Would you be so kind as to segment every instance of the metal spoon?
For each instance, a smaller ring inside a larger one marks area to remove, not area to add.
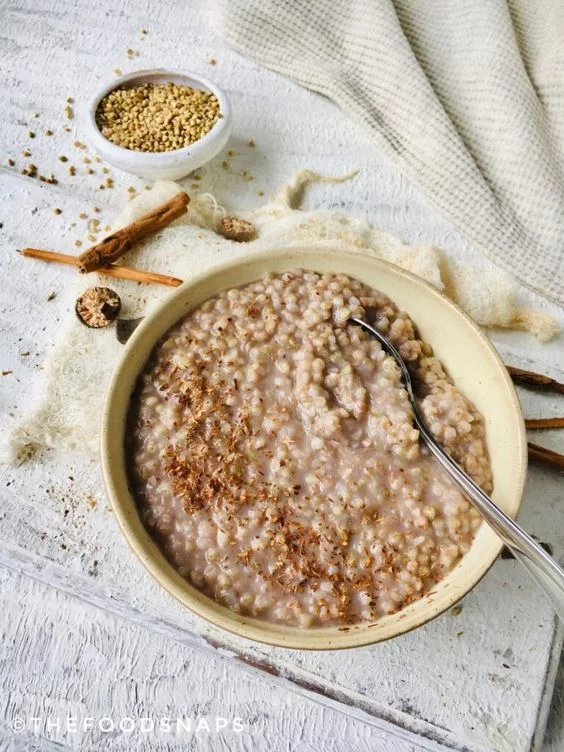
[[[386,352],[394,358],[401,371],[402,381],[407,393],[413,411],[415,424],[424,442],[433,456],[441,466],[456,482],[490,526],[510,550],[549,599],[560,619],[564,622],[564,570],[517,523],[503,512],[495,503],[465,472],[450,456],[435,438],[427,427],[416,403],[410,373],[400,353],[386,337],[362,319],[352,317],[348,321],[358,325],[375,337],[381,344]]]

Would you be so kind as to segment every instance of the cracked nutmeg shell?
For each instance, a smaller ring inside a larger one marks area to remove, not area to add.
[[[116,324],[116,337],[120,344],[126,344],[136,328],[142,321],[144,317],[138,317],[140,318],[128,319],[118,318]]]
[[[119,295],[111,289],[106,287],[93,287],[88,289],[78,297],[75,306],[75,310],[78,318],[85,325],[91,328],[102,328],[107,326],[117,318],[121,308],[121,301]]]

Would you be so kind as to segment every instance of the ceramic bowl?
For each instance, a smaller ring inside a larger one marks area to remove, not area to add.
[[[300,268],[324,272],[343,272],[387,294],[402,309],[406,310],[416,324],[421,338],[430,344],[458,386],[484,416],[495,488],[493,498],[510,516],[516,516],[520,505],[527,466],[527,453],[524,423],[513,385],[503,364],[491,343],[476,324],[446,297],[421,279],[397,267],[365,254],[338,249],[319,251],[293,249],[251,255],[242,260],[218,266],[184,284],[145,319],[130,339],[110,383],[103,415],[102,454],[104,477],[115,516],[129,544],[148,570],[164,588],[194,612],[217,626],[247,638],[283,647],[299,649],[338,649],[364,645],[392,638],[426,623],[449,608],[473,588],[490,567],[500,552],[502,543],[485,523],[481,526],[470,549],[450,574],[429,593],[394,615],[387,615],[372,623],[365,623],[341,629],[337,627],[301,628],[277,625],[237,614],[218,604],[185,581],[167,561],[143,525],[128,486],[124,448],[125,420],[134,384],[157,340],[190,309],[222,290],[251,282],[267,271],[280,272]]]
[[[84,120],[89,142],[106,162],[121,170],[149,180],[166,179],[176,180],[182,178],[211,160],[225,147],[231,134],[232,124],[231,108],[226,95],[221,89],[207,79],[192,73],[160,69],[138,71],[113,80],[98,91],[89,103]],[[171,82],[212,92],[218,99],[222,116],[205,136],[188,147],[168,152],[151,153],[134,151],[117,145],[103,136],[96,123],[96,112],[101,99],[116,88],[130,88],[148,83],[162,84]]]

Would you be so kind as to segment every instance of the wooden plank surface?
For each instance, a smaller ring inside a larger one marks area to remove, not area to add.
[[[370,749],[436,749],[525,751],[537,742],[548,709],[559,642],[550,610],[513,561],[500,561],[467,598],[459,615],[447,614],[426,627],[387,644],[345,653],[310,654],[266,648],[222,635],[182,609],[150,580],[122,541],[106,504],[96,463],[46,454],[19,468],[0,467],[0,565],[4,568],[1,622],[9,649],[0,667],[3,684],[14,696],[44,695],[49,674],[61,708],[70,707],[58,659],[72,662],[102,627],[116,636],[107,646],[105,687],[122,680],[123,708],[132,703],[144,680],[142,670],[128,686],[119,658],[125,644],[134,644],[139,662],[147,651],[161,651],[171,674],[178,672],[177,651],[201,668],[182,675],[191,692],[198,692],[198,676],[214,689],[216,713],[224,690],[232,703],[240,695],[252,704],[263,698],[274,720],[268,744],[272,749],[303,748],[334,737],[348,744],[335,730],[348,723],[352,740],[366,733]],[[366,136],[329,102],[247,62],[224,47],[207,27],[203,5],[187,2],[141,2],[120,4],[31,0],[20,6],[2,0],[0,54],[2,85],[0,256],[1,370],[13,371],[0,380],[0,409],[6,418],[29,409],[45,359],[71,304],[65,292],[70,269],[38,266],[17,256],[14,249],[30,244],[71,252],[86,230],[79,214],[100,206],[102,226],[121,208],[129,184],[142,191],[145,182],[111,171],[117,187],[101,191],[102,165],[93,163],[97,175],[88,175],[83,151],[72,144],[83,139],[79,115],[94,86],[112,76],[113,68],[181,67],[208,75],[228,90],[235,112],[235,133],[228,148],[239,152],[228,172],[220,167],[225,154],[201,170],[200,186],[232,209],[257,206],[297,170],[307,166],[333,175],[359,168],[359,176],[347,185],[316,187],[307,197],[307,205],[341,209],[364,217],[412,242],[433,242],[458,257],[468,257],[469,250],[369,142]],[[522,520],[534,534],[564,554],[564,510],[561,480],[553,473],[536,467],[530,473]],[[541,369],[563,379],[553,365],[562,362],[562,338],[543,347],[524,335],[496,332],[494,340],[513,364]],[[35,679],[21,652],[38,632],[53,630],[44,652],[50,656],[48,676]],[[555,398],[522,392],[528,415],[558,414]],[[47,185],[20,174],[20,168],[31,161],[59,177],[58,185]],[[270,671],[268,688],[261,692],[256,668],[251,677],[242,668],[245,661]],[[295,696],[306,697],[312,738],[291,736],[304,726],[304,710]],[[17,705],[6,703],[0,716],[5,720],[4,742],[17,745],[7,723]],[[564,438],[541,433],[534,439],[564,450]],[[113,695],[99,696],[88,712],[112,707]],[[64,111],[67,97],[74,98],[75,120],[66,121]],[[523,300],[564,316],[532,295],[523,294]],[[72,637],[63,656],[59,633]],[[53,735],[40,738],[39,744],[58,743]],[[126,49],[138,50],[141,56],[129,61]],[[86,677],[78,670],[75,681],[86,687]],[[251,137],[258,143],[253,151],[243,147]],[[76,165],[77,176],[67,175],[68,163]],[[242,171],[251,172],[254,181],[243,181]],[[180,686],[168,687],[176,702]],[[311,697],[325,709],[319,713]]]
[[[408,742],[384,736],[376,728],[360,719],[361,714],[345,713],[274,684],[266,685],[264,679],[243,668],[226,667],[225,662],[210,661],[207,656],[169,637],[156,639],[152,632],[52,589],[45,593],[39,583],[7,570],[0,570],[0,634],[2,638],[0,688],[4,703],[4,728],[0,728],[0,749],[16,741],[23,750],[38,739],[43,750],[50,741],[57,750],[104,749],[108,739],[115,750],[183,750],[194,747],[219,750],[277,749],[284,738],[286,747],[314,752],[365,752],[381,748],[394,752],[415,752],[417,748]],[[68,731],[62,711],[71,718],[89,716],[96,720],[91,730]],[[116,737],[105,718],[130,730]],[[111,676],[111,683],[93,682],[93,676]],[[25,683],[18,678],[23,673],[29,678]],[[170,731],[162,721],[171,720]],[[38,664],[48,669],[38,673]],[[54,719],[61,718],[58,729]],[[22,642],[22,632],[29,638]]]

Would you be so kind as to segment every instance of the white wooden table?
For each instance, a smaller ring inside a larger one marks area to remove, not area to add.
[[[425,627],[392,642],[355,651],[315,654],[266,648],[221,634],[178,606],[149,578],[121,539],[108,508],[96,462],[48,453],[17,468],[0,466],[0,750],[132,749],[383,750],[440,750],[516,752],[539,748],[550,703],[562,640],[549,609],[513,561],[500,560],[463,603],[460,614],[446,614]],[[360,175],[348,184],[317,187],[308,194],[306,206],[341,209],[364,217],[412,242],[431,242],[462,258],[471,255],[455,231],[436,214],[351,122],[328,101],[254,65],[227,49],[208,27],[204,7],[189,0],[90,3],[85,0],[0,0],[1,136],[0,281],[0,371],[0,406],[3,422],[28,410],[41,375],[41,366],[68,311],[65,289],[70,270],[23,261],[14,249],[31,244],[73,253],[73,240],[86,236],[79,214],[95,205],[102,209],[102,225],[118,213],[129,185],[142,189],[143,182],[112,170],[114,190],[98,190],[104,174],[90,175],[72,141],[84,139],[78,118],[65,120],[66,97],[73,97],[77,115],[96,82],[112,77],[113,68],[174,67],[203,72],[228,90],[235,113],[235,132],[228,148],[241,152],[228,173],[221,168],[222,156],[201,171],[201,186],[233,210],[257,206],[297,170],[307,166],[333,176],[357,168]],[[564,483],[554,473],[538,468],[531,469],[521,519],[531,532],[552,545],[557,556],[564,555]],[[495,332],[493,339],[509,362],[563,376],[562,338],[543,346],[522,335]],[[164,717],[206,719],[212,731],[150,729]],[[558,701],[554,702],[545,750],[564,748],[564,722]],[[522,392],[527,414],[557,414],[557,399]],[[43,174],[55,173],[60,183],[48,186],[19,172],[31,160]],[[525,293],[522,299],[552,312],[564,325],[564,313]],[[537,440],[564,451],[564,437],[546,434]],[[247,183],[234,173],[246,170],[256,178]],[[241,717],[244,732],[232,730],[233,718]],[[77,176],[67,175],[67,164],[76,164]],[[251,137],[258,145],[253,151],[243,147]],[[213,730],[218,719],[229,728]],[[130,60],[128,48],[141,54]],[[94,729],[82,728],[92,717]]]

